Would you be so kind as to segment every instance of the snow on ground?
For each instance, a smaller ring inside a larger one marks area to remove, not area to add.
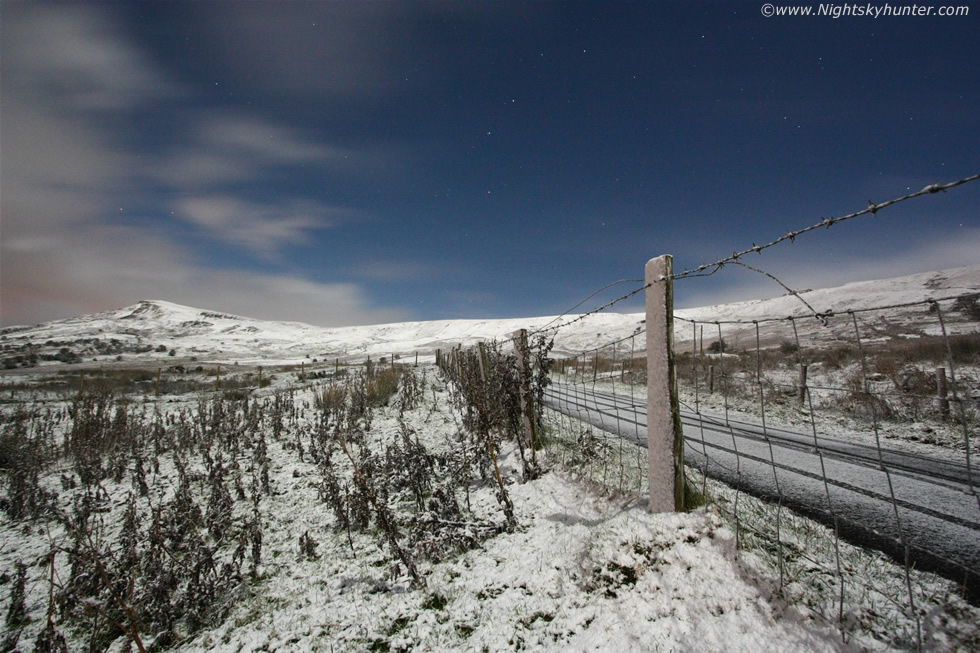
[[[351,558],[344,542],[318,560],[295,565],[262,582],[254,598],[223,625],[182,648],[187,651],[354,650],[373,646],[380,650],[432,650],[729,651],[846,650],[836,633],[766,594],[765,588],[753,582],[735,559],[734,536],[713,513],[703,511],[679,515],[651,515],[637,501],[628,506],[591,495],[582,485],[557,472],[512,489],[521,525],[519,532],[499,535],[478,549],[430,569],[427,591],[414,591],[402,584],[386,585],[381,572]]]
[[[421,564],[428,588],[417,589],[375,535],[354,533],[353,548],[318,495],[318,470],[284,445],[285,441],[269,441],[274,492],[261,499],[264,538],[261,572],[238,589],[238,601],[226,619],[179,642],[177,649],[190,651],[395,650],[603,650],[752,651],[889,649],[880,642],[844,645],[837,630],[810,611],[777,595],[771,571],[750,563],[753,555],[737,554],[731,528],[712,507],[681,515],[648,515],[643,496],[599,494],[592,485],[555,467],[538,480],[521,484],[514,452],[504,452],[503,464],[520,526],[447,561]],[[246,364],[304,363],[309,373],[316,358],[322,374],[336,358],[354,360],[420,352],[424,363],[435,350],[507,336],[518,328],[542,328],[554,319],[460,320],[335,329],[259,321],[160,302],[142,302],[126,309],[29,328],[2,329],[4,354],[69,347],[84,355],[79,366],[47,367],[52,372],[105,366],[162,366],[222,362],[226,376],[242,373],[224,367],[225,361]],[[46,567],[33,564],[44,556],[60,525],[12,522],[1,512],[0,516],[0,615],[8,612],[15,562],[28,562],[27,607],[30,619],[20,637],[21,650],[29,649],[43,624],[48,601]],[[802,294],[818,310],[847,310],[980,290],[980,265],[886,282],[869,282]],[[578,352],[635,332],[644,316],[600,313],[558,331],[555,355]],[[451,413],[445,387],[432,384],[433,400],[403,418],[429,447],[443,446],[458,430],[459,416]],[[796,297],[677,311],[677,317],[701,320],[749,319],[807,313]],[[906,337],[929,333],[937,318],[922,313],[887,315]],[[401,427],[397,409],[378,410],[371,434],[377,444],[395,436]],[[165,412],[197,410],[196,394],[141,399]],[[290,429],[308,427],[314,391],[307,385],[296,391],[295,401],[305,412]],[[46,366],[9,371],[2,379],[12,394]],[[473,491],[472,501],[483,513],[500,515],[492,490],[486,486]],[[83,353],[80,340],[117,341],[126,353]],[[243,391],[265,397],[299,379],[283,369],[269,389]],[[298,540],[306,532],[319,542],[317,559],[300,556]],[[154,487],[160,502],[173,488],[166,461]],[[789,405],[770,414],[793,425],[807,416]],[[131,483],[108,484],[118,515]],[[677,320],[678,344],[689,336],[690,324]],[[59,468],[43,482],[59,490]],[[70,507],[72,492],[62,490],[60,501]],[[774,330],[769,337],[776,345],[786,333]],[[125,651],[127,643],[119,638],[112,648]],[[56,411],[64,407],[59,398],[49,405]],[[841,430],[852,430],[851,422],[838,422]],[[714,406],[718,396],[698,399]]]
[[[537,330],[547,328],[555,338],[554,357],[567,356],[642,332],[645,313],[600,312],[580,321],[579,315],[501,319],[465,319],[411,322],[340,328],[325,328],[293,322],[264,321],[155,300],[112,311],[36,325],[0,329],[5,357],[28,354],[28,342],[35,353],[55,355],[64,346],[79,354],[81,366],[110,366],[119,354],[129,366],[135,361],[156,365],[186,364],[189,359],[202,362],[295,363],[316,359],[349,361],[421,353],[425,358],[460,345],[470,347],[481,341],[508,341],[518,329]],[[800,291],[799,295],[816,311],[841,313],[980,291],[980,265],[889,279],[857,282],[834,288]],[[675,310],[675,346],[682,351],[689,347],[692,337],[690,321],[707,322],[737,320],[750,322],[744,327],[724,326],[724,338],[731,343],[740,337],[755,341],[751,321],[792,316],[803,318],[813,313],[797,296],[785,295],[774,298]],[[939,334],[938,319],[924,310],[895,309],[884,314],[902,337]],[[827,329],[814,320],[799,319],[796,323],[801,335],[828,344],[853,337],[849,320],[841,319]],[[784,321],[762,324],[763,346],[772,346],[793,338],[792,326]],[[952,311],[945,316],[949,333],[976,332],[977,324]],[[115,338],[118,351],[96,351],[91,341],[106,343]],[[628,340],[621,348],[645,349],[642,336],[632,343]],[[718,335],[709,324],[709,342]]]
[[[533,482],[521,483],[516,451],[502,451],[501,466],[518,516],[518,528],[485,541],[481,546],[439,563],[420,563],[428,587],[418,590],[375,535],[353,533],[353,553],[345,533],[336,531],[333,514],[318,496],[316,466],[298,459],[288,437],[269,441],[273,493],[262,496],[263,555],[258,575],[238,589],[236,605],[223,621],[182,641],[174,648],[184,651],[424,650],[467,651],[539,650],[544,651],[726,651],[849,650],[833,627],[771,594],[772,580],[748,569],[736,557],[734,534],[712,508],[685,514],[648,514],[642,495],[602,495],[556,468]],[[20,636],[21,651],[29,649],[44,623],[48,596],[47,566],[34,564],[61,535],[58,523],[14,523],[0,514],[0,567],[9,575],[0,597],[0,613],[7,613],[15,562],[28,562],[28,623]],[[401,417],[429,447],[443,446],[456,431],[458,418],[449,409],[445,387],[429,372],[433,400]],[[376,412],[369,438],[377,444],[396,437],[402,427],[397,409],[389,406]],[[493,493],[487,485],[471,490],[474,512],[501,517]],[[106,479],[115,521],[131,488],[128,477],[118,484]],[[300,429],[311,416],[312,388],[294,394],[301,416],[287,429]],[[164,411],[193,410],[198,397],[168,397],[159,404]],[[167,460],[150,482],[154,492],[173,492]],[[298,540],[306,532],[318,541],[316,560],[300,555]],[[126,639],[118,638],[110,650],[128,650]],[[52,487],[67,469],[58,469],[50,480]],[[192,461],[192,472],[202,473],[202,462]],[[70,505],[71,492],[63,492],[60,500]],[[69,639],[73,651],[82,641]]]

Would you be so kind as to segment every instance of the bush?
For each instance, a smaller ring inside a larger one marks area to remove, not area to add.
[[[366,388],[368,405],[378,407],[387,405],[390,398],[397,392],[398,388],[400,373],[396,368],[390,367],[374,374],[373,377],[368,379]]]
[[[953,310],[959,312],[973,320],[980,321],[980,296],[974,295],[973,296],[961,297],[956,300],[953,305]]]

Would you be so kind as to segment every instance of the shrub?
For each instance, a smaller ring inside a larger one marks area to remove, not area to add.
[[[378,407],[387,405],[390,398],[395,395],[398,389],[400,373],[397,368],[391,367],[376,373],[368,379],[366,388],[367,394],[367,401],[369,405]]]
[[[780,343],[779,349],[782,354],[789,355],[797,353],[800,349],[798,344],[788,340],[785,340]]]
[[[959,312],[973,320],[980,321],[980,296],[974,295],[958,298],[953,305],[953,310]]]

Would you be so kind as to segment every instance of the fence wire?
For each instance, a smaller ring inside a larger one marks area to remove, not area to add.
[[[934,606],[967,599],[976,602],[980,591],[980,476],[975,466],[980,405],[980,294],[965,295],[822,314],[822,321],[796,317],[708,321],[675,317],[675,360],[685,433],[688,479],[708,501],[732,519],[739,549],[770,551],[780,592],[805,601],[838,627],[846,640],[869,629],[887,646],[916,650],[936,648],[939,637],[949,637],[934,621]],[[613,492],[643,492],[647,478],[645,333],[639,332],[557,361],[546,399],[563,463]],[[957,635],[966,649],[980,644],[976,625]],[[898,565],[899,575],[885,573],[886,557]]]
[[[669,275],[671,280],[712,276],[730,264],[739,265],[764,275],[774,280],[808,307],[812,309],[798,293],[784,284],[772,274],[744,263],[743,258],[754,253],[760,254],[767,249],[786,242],[795,242],[796,238],[820,229],[827,229],[840,223],[864,216],[877,217],[879,212],[895,205],[920,197],[938,194],[980,180],[980,173],[950,182],[931,184],[918,191],[879,203],[869,200],[867,208],[843,216],[822,218],[816,223],[786,233],[763,245],[756,244],[713,261]],[[593,315],[605,311],[622,302],[633,297],[647,289],[651,285],[640,279],[623,279],[608,284],[591,293],[579,302],[546,324],[530,332],[529,336],[552,333],[582,321]],[[554,324],[603,291],[623,283],[637,283],[642,284],[626,293],[591,309],[564,322]],[[818,319],[823,319],[817,314]]]

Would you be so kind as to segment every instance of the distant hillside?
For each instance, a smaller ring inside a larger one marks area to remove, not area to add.
[[[459,345],[470,346],[482,340],[507,339],[519,328],[533,330],[574,320],[577,316],[500,319],[470,319],[410,322],[357,327],[325,328],[294,322],[265,321],[153,300],[116,310],[27,327],[11,327],[0,331],[0,366],[10,369],[38,365],[103,363],[121,358],[128,361],[181,360],[256,362],[377,358],[418,354],[425,356]],[[980,292],[980,265],[889,279],[851,283],[840,287],[802,291],[801,296],[818,312],[839,312]],[[685,347],[692,337],[690,324],[682,319],[701,321],[755,320],[795,315],[800,331],[828,341],[840,335],[805,317],[812,314],[798,297],[788,296],[676,311],[676,346]],[[560,356],[576,353],[632,334],[643,328],[644,315],[603,312],[557,330],[554,354]],[[916,335],[935,332],[938,321],[919,307],[914,310],[897,308],[887,313],[889,326],[898,334]],[[953,332],[980,331],[980,324],[968,315],[950,314],[947,324]],[[787,323],[765,324],[764,339],[769,346],[792,334]],[[627,341],[621,348],[643,350],[643,337],[634,343]],[[726,326],[725,333],[739,338],[738,328]],[[741,330],[748,338],[750,324]]]
[[[929,299],[941,299],[980,291],[980,265],[976,265],[886,279],[854,282],[839,287],[799,291],[800,298],[789,294],[775,298],[749,301],[675,311],[676,316],[701,322],[716,321],[750,321],[793,316],[798,319],[796,325],[800,337],[813,342],[831,342],[842,339],[853,340],[852,325],[844,320],[837,320],[827,328],[816,320],[807,304],[819,313],[838,313],[920,302]],[[887,330],[877,334],[882,337],[938,335],[940,331],[938,318],[920,305],[874,312],[874,319],[887,325]],[[784,322],[760,324],[760,333],[763,346],[776,344],[780,340],[793,339],[792,325]],[[980,332],[976,316],[951,311],[946,317],[948,333]],[[725,324],[726,341],[736,341],[740,336],[755,341],[754,325],[749,324],[741,327]],[[675,346],[683,347],[692,341],[690,325],[682,322],[675,325]]]

